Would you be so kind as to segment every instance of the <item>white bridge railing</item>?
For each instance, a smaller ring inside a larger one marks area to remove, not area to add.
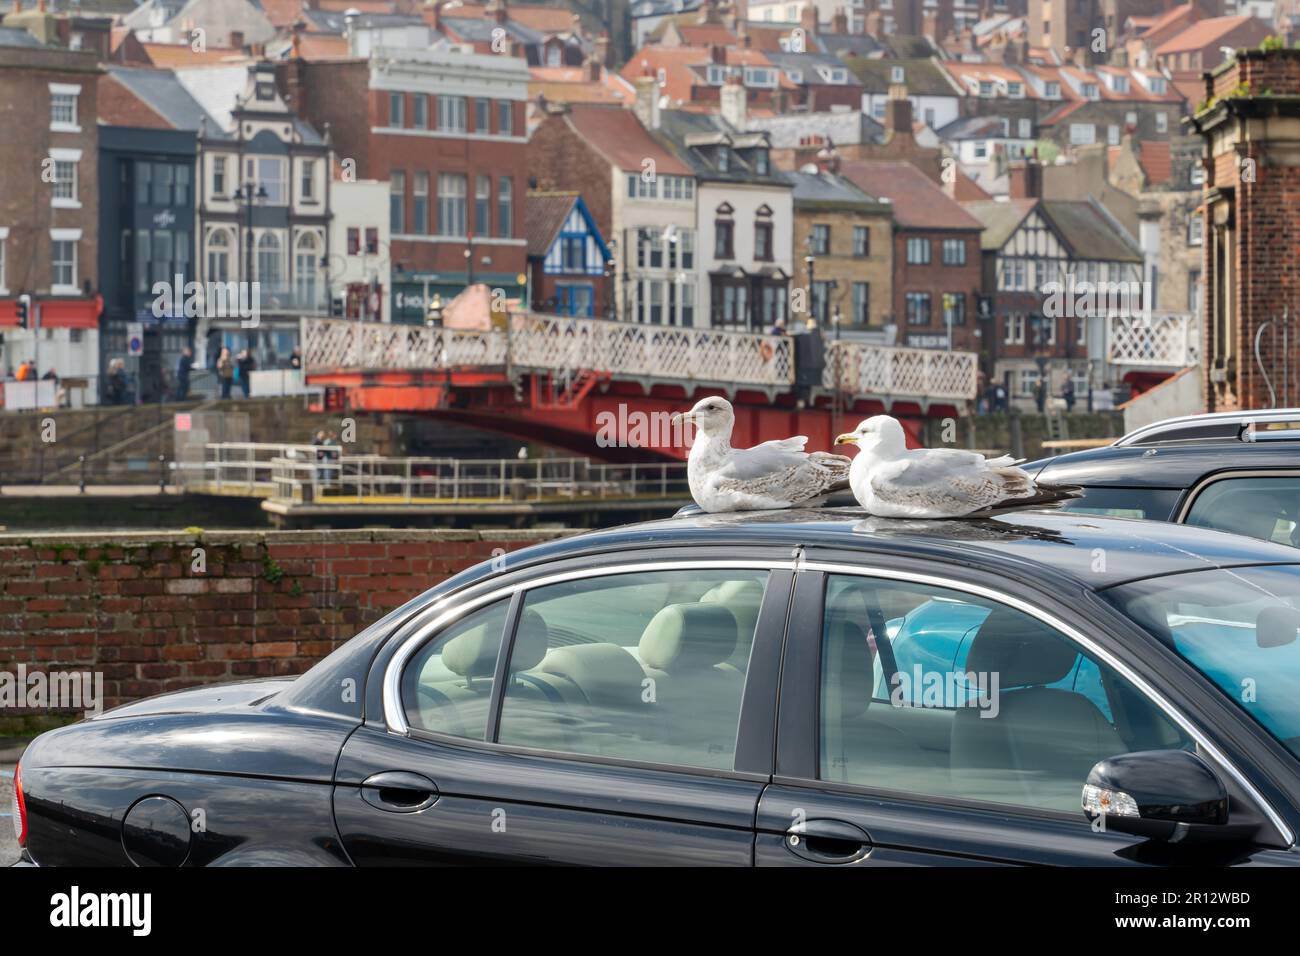
[[[574,373],[584,369],[618,377],[786,389],[795,385],[795,352],[800,336],[783,336],[535,315],[512,316],[509,329],[466,331],[410,325],[362,323],[352,320],[305,318],[302,331],[303,365],[309,372],[348,369],[439,369],[469,366],[508,366],[516,369]],[[977,358],[976,354],[842,342],[827,344],[824,387],[835,388],[835,354],[841,355],[839,382],[841,389],[859,395],[967,400],[975,397]]]
[[[1107,316],[1107,361],[1116,365],[1184,368],[1197,362],[1199,327],[1195,316],[1190,314],[1167,314],[1150,316]]]
[[[830,343],[823,378],[824,387],[835,391],[838,377],[839,390],[858,396],[916,397],[943,400],[972,400],[977,391],[978,358],[975,353],[915,348],[881,346],[842,341]]]

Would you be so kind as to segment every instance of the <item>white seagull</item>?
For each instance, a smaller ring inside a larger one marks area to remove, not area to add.
[[[807,453],[803,451],[808,439],[802,436],[770,441],[745,449],[732,448],[730,441],[734,422],[732,406],[727,400],[717,397],[701,399],[688,413],[673,415],[673,422],[693,422],[698,428],[688,459],[688,482],[694,500],[704,511],[712,513],[748,510],[782,509],[814,502],[828,492],[845,486],[851,461],[847,457],[824,452]]]
[[[836,444],[857,444],[860,450],[852,462],[848,480],[855,498],[872,516],[900,518],[959,518],[1019,499],[1036,497],[1038,489],[1030,475],[1009,455],[989,459],[977,452],[955,449],[907,449],[904,427],[890,415],[878,415],[864,421],[852,432],[836,437]]]

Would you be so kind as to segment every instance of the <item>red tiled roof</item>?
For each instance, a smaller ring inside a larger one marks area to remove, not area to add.
[[[281,28],[289,27],[300,19],[306,19],[302,12],[303,0],[260,0],[262,11],[274,27]]]
[[[914,229],[964,229],[981,230],[983,225],[914,165],[899,161],[844,161],[839,172],[870,195],[890,199],[895,221],[902,226]]]
[[[641,124],[632,111],[621,107],[591,104],[572,104],[565,116],[566,121],[576,134],[586,141],[612,164],[624,171],[642,171],[644,160],[653,159],[658,174],[693,175],[693,171],[674,154],[658,143]]]
[[[202,51],[194,51],[189,43],[172,44],[154,43],[144,43],[142,46],[151,63],[159,68],[180,68],[220,63],[233,60],[241,60],[246,57],[240,49],[210,47]]]
[[[662,47],[649,45],[636,52],[620,72],[623,78],[634,85],[637,78],[648,72],[654,76],[661,69],[665,72],[662,93],[675,103],[686,103],[692,99],[692,87],[705,84],[697,69],[713,62],[711,48],[690,46],[674,47]],[[748,65],[775,68],[761,50],[733,47],[725,47],[725,65]],[[780,86],[787,89],[798,89],[782,72],[778,74]]]
[[[1194,22],[1201,14],[1191,2],[1183,5],[1173,7],[1152,19],[1139,35],[1144,40],[1151,42],[1160,42],[1172,34],[1170,28],[1178,28],[1180,24]]]
[[[1198,51],[1213,45],[1219,40],[1255,19],[1249,16],[1218,17],[1202,20],[1189,26],[1186,30],[1181,31],[1155,49],[1156,56],[1161,56],[1173,53]],[[1262,26],[1264,21],[1259,21]]]

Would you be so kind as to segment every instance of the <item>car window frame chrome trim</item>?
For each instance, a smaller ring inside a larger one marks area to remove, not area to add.
[[[1185,493],[1172,521],[1181,525],[1185,524],[1186,519],[1197,499],[1208,486],[1220,481],[1242,478],[1277,477],[1300,477],[1300,468],[1283,467],[1274,469],[1253,468],[1222,471],[1202,477]],[[1274,544],[1280,544],[1280,542],[1268,542]],[[1207,530],[1222,530],[1211,528]]]
[[[1230,776],[1263,813],[1288,847],[1295,845],[1295,833],[1273,806],[1223,752],[1197,726],[1131,667],[1097,642],[1053,613],[1022,599],[983,585],[921,572],[846,564],[813,558],[804,562],[802,570],[882,578],[947,588],[972,594],[1002,603],[1021,611],[1060,631],[1080,646],[1095,654],[1129,681],[1165,714],[1187,733],[1214,763]],[[820,755],[816,765],[820,773]]]
[[[1284,421],[1292,418],[1300,420],[1300,408],[1279,408],[1253,411],[1237,411],[1178,416],[1158,421],[1139,427],[1115,440],[1110,447],[1119,447],[1139,445],[1157,438],[1161,432],[1180,428],[1190,425],[1211,425],[1225,423],[1234,423],[1245,429],[1254,422],[1265,422]],[[1208,439],[1188,439],[1192,441],[1227,441],[1222,438]],[[1244,441],[1244,437],[1239,436],[1236,441]]]
[[[387,663],[384,675],[382,693],[384,723],[389,733],[409,737],[411,731],[401,704],[401,676],[406,665],[419,647],[438,632],[464,615],[493,602],[535,588],[573,580],[633,573],[650,570],[670,571],[720,569],[783,571],[796,572],[794,560],[773,558],[769,559],[748,559],[642,560],[605,566],[572,569],[538,577],[528,577],[488,589],[480,594],[457,601],[453,594],[428,609],[425,621],[413,622],[414,631],[405,638]]]

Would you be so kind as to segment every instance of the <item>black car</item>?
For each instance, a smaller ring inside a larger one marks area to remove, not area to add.
[[[300,677],[194,689],[135,703],[39,737],[21,758],[17,791],[25,860],[40,865],[120,865],[532,863],[764,865],[1300,863],[1294,836],[1300,825],[1299,558],[1293,549],[1203,529],[1038,509],[957,522],[872,519],[859,510],[822,509],[677,518],[541,544],[463,573],[385,617]]]
[[[1024,466],[1042,483],[1082,486],[1084,497],[1065,503],[1064,507],[1094,513],[1169,521],[1222,530],[1300,547],[1300,410],[1272,410],[1264,412],[1219,413],[1167,420],[1138,429],[1106,447],[1067,454]]]

